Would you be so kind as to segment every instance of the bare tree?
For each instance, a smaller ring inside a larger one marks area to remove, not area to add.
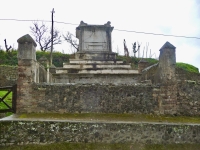
[[[147,57],[148,51],[149,43],[148,41],[146,44],[146,59]]]
[[[13,47],[10,46],[8,47],[6,39],[4,39],[6,51],[7,52]]]
[[[69,43],[70,43],[72,47],[76,49],[76,51],[79,51],[79,44],[77,44],[77,40],[72,37],[76,37],[74,35],[69,32],[68,31],[66,35],[63,35],[64,40],[65,40]]]
[[[38,22],[33,22],[33,26],[30,27],[32,33],[35,38],[36,41],[39,45],[41,50],[44,51],[45,51],[51,48],[51,42],[53,42],[53,45],[61,44],[62,40],[61,42],[61,37],[59,33],[59,31],[54,29],[53,34],[53,38],[51,38],[51,29],[50,31],[46,25],[43,22],[40,26]]]
[[[129,53],[128,48],[127,49],[125,38],[123,43],[124,45],[124,55],[128,57],[129,57]]]
[[[138,52],[138,59],[139,57],[139,53],[140,47],[142,43],[139,44],[139,42],[137,42],[138,48],[136,45],[136,42],[133,42],[135,43],[131,45],[133,45],[133,49],[134,57],[136,57],[136,53]],[[137,48],[136,50],[136,46]]]

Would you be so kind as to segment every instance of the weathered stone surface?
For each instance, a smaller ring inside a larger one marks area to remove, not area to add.
[[[104,52],[102,51],[108,52],[112,52],[111,39],[111,33],[113,29],[114,28],[109,25],[111,24],[107,25],[108,24],[102,25],[89,25],[85,23],[84,24],[82,20],[80,24],[76,29],[76,36],[79,40],[79,51],[82,52],[86,51],[89,52],[99,51]]]
[[[158,103],[152,99],[152,87],[143,85],[113,85],[91,84],[58,84],[33,84],[31,94],[32,92],[32,97],[28,97],[30,98],[22,104],[25,106],[18,111],[21,112],[63,112],[72,112],[76,113],[87,112],[97,112],[120,113],[154,113],[154,110]],[[31,103],[27,103],[28,100]]]
[[[35,48],[37,45],[30,35],[28,34],[23,36],[17,40],[18,44],[18,59],[27,59],[36,60],[36,50]]]
[[[37,44],[36,43],[33,39],[29,34],[27,34],[23,36],[18,39],[17,42],[21,44],[30,43],[32,43],[36,48]]]
[[[138,72],[141,73],[142,73],[142,70],[149,66],[149,63],[146,61],[142,59],[142,61],[141,59],[138,63]]]
[[[3,146],[15,144],[15,145],[26,144],[44,144],[56,142],[79,142],[86,143],[84,142],[103,143],[133,143],[156,144],[160,144],[191,143],[199,143],[200,138],[199,133],[200,129],[200,125],[174,124],[164,124],[160,123],[156,124],[144,123],[106,123],[84,122],[64,122],[46,121],[42,122],[38,121],[0,121],[0,145]]]
[[[72,73],[66,74],[54,74],[55,79],[55,83],[68,83],[91,84],[101,83],[104,84],[116,84],[114,85],[121,84],[130,84],[137,83],[138,81],[138,74],[77,74],[70,72]]]
[[[16,82],[16,81],[18,77],[18,67],[16,66],[0,66],[0,85],[1,87],[6,86],[11,86],[17,83]]]
[[[188,115],[192,116],[196,115],[200,115],[200,85],[196,84],[191,84],[186,81],[187,82],[180,82],[178,87],[177,90],[178,90],[177,97],[177,101],[179,105],[178,106],[178,111],[179,115]]]

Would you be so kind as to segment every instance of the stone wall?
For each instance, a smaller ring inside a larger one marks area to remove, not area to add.
[[[173,85],[160,85],[159,87],[155,88],[154,87],[153,94],[154,100],[158,102],[158,109],[157,114],[169,114],[173,115],[178,113],[177,110],[177,85],[171,84]]]
[[[18,66],[8,66],[0,65],[0,87],[7,86],[11,86],[17,83],[18,75]],[[36,72],[37,76],[36,79],[37,77],[37,82],[41,83],[42,82],[47,82],[47,72],[45,68],[40,63],[36,62],[36,66],[37,70]],[[54,81],[53,76],[50,72],[49,74],[49,79],[50,81]]]
[[[20,103],[20,109],[18,109],[18,113],[25,112],[31,113],[32,112],[39,112],[46,113],[50,112],[67,113],[85,113],[89,112],[100,113],[117,113],[156,114],[162,114],[191,115],[200,115],[200,85],[192,83],[183,82],[177,85],[159,86],[154,86],[150,84],[134,84],[130,85],[94,84],[32,84],[29,93],[31,90],[31,94],[25,93],[23,94],[27,95],[26,100],[22,100]],[[28,89],[23,91],[28,92]]]
[[[186,71],[180,68],[176,68],[176,77],[178,81],[192,80],[195,81],[200,82],[200,73],[195,73]]]
[[[154,110],[157,106],[157,101],[153,100],[152,93],[153,87],[149,85],[144,84],[134,85],[120,85],[90,84],[32,84],[31,90],[26,92],[31,92],[31,94],[23,93],[27,96],[25,100],[20,100],[20,109],[18,109],[18,112],[55,112],[64,113],[69,112],[78,113],[85,112],[122,113],[154,113]]]
[[[153,64],[155,65],[152,65],[148,67],[143,70],[141,75],[139,79],[141,81],[147,80],[151,80],[152,83],[155,83],[155,77],[156,79],[155,75],[156,77],[155,73],[156,75],[156,71],[158,68],[158,64]]]
[[[198,82],[200,82],[200,73],[197,73],[189,72],[180,68],[176,68],[175,70],[176,78],[178,82],[182,82],[186,80],[192,80]],[[150,66],[143,70],[143,71],[140,77],[139,78],[140,81],[149,80],[151,80],[153,84],[154,82],[155,84],[155,80],[156,76],[155,74],[158,67],[158,64],[153,64],[155,65]]]
[[[11,86],[17,83],[16,82],[16,81],[18,77],[18,67],[16,66],[6,66],[0,65],[0,86]]]
[[[36,121],[0,121],[0,145],[4,146],[13,144],[17,145],[34,144],[43,144],[55,142],[76,142],[89,143],[93,142],[104,143],[135,143],[154,144],[158,144],[191,143],[199,143],[200,139],[200,125],[178,124],[167,124],[157,123],[153,124],[147,123],[115,123],[81,122],[70,122],[62,121],[58,122],[50,121],[42,121],[44,122]]]
[[[179,115],[188,115],[192,116],[196,115],[200,115],[200,84],[196,82],[184,81],[186,82],[180,81],[182,82],[179,82],[177,87],[178,91],[177,96],[177,107]]]

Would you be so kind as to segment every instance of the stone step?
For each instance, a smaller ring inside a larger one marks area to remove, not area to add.
[[[138,74],[138,70],[127,70],[129,69],[120,70],[104,69],[102,70],[79,70],[75,73],[80,74]],[[56,75],[57,74],[69,73],[70,72],[66,69],[57,69],[56,71]]]
[[[115,64],[111,65],[110,64],[108,65],[102,64],[104,65],[99,64],[101,65],[97,64],[99,65],[93,64],[94,65],[90,64],[85,65],[81,64],[73,65],[68,65],[64,64],[63,67],[63,68],[70,69],[94,69],[103,68],[114,69],[118,68],[116,69],[123,69],[121,68],[126,69],[131,69],[131,66],[129,65],[113,65]]]
[[[123,61],[102,61],[88,60],[73,59],[71,59],[69,60],[70,64],[123,64]],[[63,67],[65,64],[67,63],[63,63]]]

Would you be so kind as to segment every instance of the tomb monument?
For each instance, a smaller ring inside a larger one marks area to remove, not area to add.
[[[56,68],[56,74],[53,75],[56,77],[55,82],[60,83],[99,83],[131,83],[135,82],[138,74],[138,70],[132,70],[131,64],[125,63],[122,61],[118,61],[116,58],[117,53],[112,52],[112,34],[113,28],[110,21],[102,25],[92,25],[85,23],[82,20],[77,28],[76,26],[76,36],[79,40],[79,46],[78,50],[75,54],[75,59],[70,59],[69,63],[63,63],[63,68]]]

